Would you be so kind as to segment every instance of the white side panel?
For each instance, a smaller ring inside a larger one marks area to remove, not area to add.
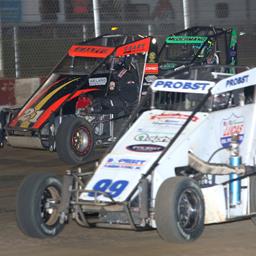
[[[91,190],[103,191],[110,194],[115,201],[121,202],[126,200],[127,198],[137,185],[143,174],[147,173],[152,164],[157,158],[185,121],[186,121],[190,114],[189,112],[182,112],[155,110],[144,112],[141,116],[128,131],[118,142],[110,154],[106,156],[96,171],[96,172],[86,187],[86,189]],[[187,134],[194,130],[205,117],[205,114],[198,113],[192,120],[186,131]],[[90,201],[94,200],[93,194],[83,193],[81,199]],[[98,200],[105,201],[111,201],[102,195],[97,197]]]

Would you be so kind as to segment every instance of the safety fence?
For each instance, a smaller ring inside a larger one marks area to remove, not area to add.
[[[0,71],[2,77],[17,78],[46,76],[62,57],[70,46],[74,43],[83,41],[94,36],[94,26],[93,1],[88,0],[0,0],[0,14],[2,18],[0,29]],[[100,8],[100,24],[101,34],[111,33],[111,27],[119,27],[116,33],[154,35],[161,46],[165,36],[184,28],[184,19],[182,5],[182,1],[178,0],[138,1],[117,0],[113,1],[107,0],[99,0]],[[236,26],[241,33],[239,40],[238,55],[239,64],[256,65],[255,38],[256,40],[256,20],[251,19],[256,15],[256,5],[253,1],[227,0],[222,3],[214,1],[190,0],[190,25],[215,25],[223,27]],[[19,8],[14,9],[14,2],[18,6],[22,4],[22,12],[15,13]],[[243,7],[242,2],[246,2],[247,6]]]

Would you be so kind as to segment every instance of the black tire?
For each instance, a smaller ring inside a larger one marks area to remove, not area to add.
[[[166,241],[178,243],[183,243],[195,240],[201,235],[204,229],[204,202],[203,195],[199,186],[192,179],[184,177],[173,177],[165,180],[158,190],[155,203],[156,219],[156,224],[159,235]]]
[[[84,162],[88,158],[92,151],[94,147],[94,135],[93,130],[90,124],[86,120],[73,116],[69,116],[64,118],[62,122],[57,131],[56,140],[56,150],[60,159],[65,162],[69,164],[79,164]]]
[[[249,198],[250,206],[250,212],[256,212],[256,176],[251,176],[250,179],[250,200]],[[255,215],[251,217],[252,222],[256,225],[256,217]]]
[[[62,185],[59,179],[51,174],[46,174],[36,173],[38,174],[33,174],[25,178],[21,184],[18,190],[16,198],[16,218],[18,226],[23,233],[31,237],[38,238],[42,238],[53,237],[57,235],[63,230],[64,224],[60,224],[59,220],[59,216],[57,211],[57,207],[53,206],[54,202],[59,203],[61,194],[61,189]],[[46,204],[52,201],[52,205]]]

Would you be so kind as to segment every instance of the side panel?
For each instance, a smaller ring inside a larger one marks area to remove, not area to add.
[[[141,179],[142,175],[146,173],[163,150],[189,116],[190,112],[181,112],[169,111],[153,110],[145,112],[141,116],[115,146],[111,153],[105,157],[95,174],[87,185],[86,189],[102,191],[109,193],[117,201],[123,202],[136,187]],[[200,113],[194,117],[193,120],[187,129],[187,133],[189,133],[195,129],[205,117],[205,115]],[[80,199],[89,200],[94,200],[93,194],[83,193]],[[103,196],[99,196],[97,200],[108,201],[110,200]]]

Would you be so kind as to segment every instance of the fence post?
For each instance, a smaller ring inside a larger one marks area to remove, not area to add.
[[[15,77],[18,78],[20,77],[20,59],[19,54],[18,37],[18,28],[19,27],[15,26],[13,28],[13,32],[14,48],[14,52],[15,68]]]
[[[83,41],[86,41],[86,34],[87,30],[86,25],[83,25],[82,28]]]
[[[190,27],[190,20],[189,5],[189,0],[183,0],[183,8],[184,24],[184,28],[186,29]]]
[[[150,24],[148,24],[148,35],[151,36],[152,36],[152,25]]]
[[[95,36],[96,37],[100,35],[101,34],[100,27],[100,21],[99,2],[98,0],[93,0],[93,8],[94,20]]]
[[[4,73],[3,62],[3,54],[2,49],[3,51],[3,44],[2,46],[3,41],[2,34],[2,27],[1,16],[0,18],[0,78],[3,77]]]

